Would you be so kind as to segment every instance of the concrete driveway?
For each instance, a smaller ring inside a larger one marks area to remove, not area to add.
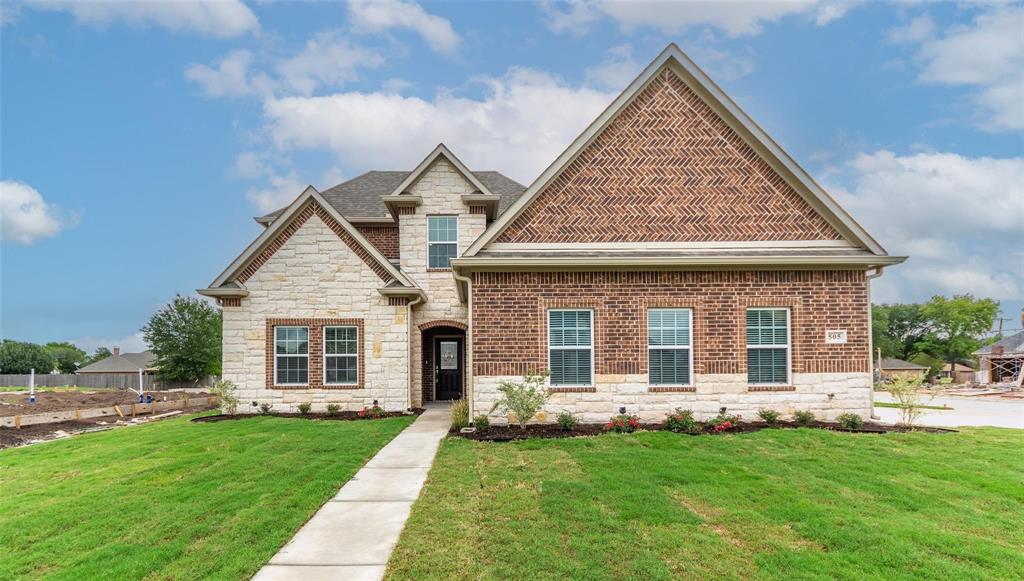
[[[922,425],[948,427],[967,426],[987,426],[1024,429],[1024,401],[993,398],[949,396],[951,397],[937,397],[929,401],[927,397],[922,397],[922,403],[937,406],[947,405],[952,410],[924,410],[917,422]],[[900,416],[900,410],[894,408],[876,407],[874,412],[886,423],[896,423]],[[875,402],[895,402],[889,393],[875,392]]]

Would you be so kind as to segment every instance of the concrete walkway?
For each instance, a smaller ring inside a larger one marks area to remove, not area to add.
[[[450,407],[446,404],[438,404],[431,407],[380,451],[318,511],[278,553],[253,577],[255,581],[300,580],[375,580],[383,578],[387,563],[406,521],[424,483],[440,442],[450,427]]]
[[[939,406],[945,405],[953,409],[947,410],[939,410],[925,409],[917,421],[919,425],[947,427],[970,426],[986,426],[1023,429],[1024,425],[1024,401],[994,398],[972,397],[948,397],[922,397],[921,402],[926,405]],[[876,407],[875,412],[883,422],[894,423],[900,420],[900,409]],[[875,402],[895,402],[894,397],[885,393],[875,393]]]

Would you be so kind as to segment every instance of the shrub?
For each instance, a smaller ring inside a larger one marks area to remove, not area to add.
[[[269,415],[271,411],[272,407],[269,403],[261,403],[259,406],[260,413],[263,415]]]
[[[561,429],[567,431],[575,429],[579,423],[579,420],[571,413],[567,411],[561,411],[556,418],[557,423]]]
[[[768,409],[762,409],[758,411],[758,417],[768,425],[768,426],[773,427],[777,426],[779,423],[779,419],[780,415],[777,411]]]
[[[668,414],[666,422],[666,427],[669,431],[692,434],[700,432],[700,427],[694,418],[692,410],[685,410],[681,408],[676,408],[672,413]]]
[[[924,404],[920,395],[921,381],[901,376],[895,376],[886,388],[900,404],[900,424],[910,427],[912,428],[923,411]]]
[[[489,428],[490,424],[488,416],[483,414],[481,414],[474,417],[473,423],[476,428],[482,430]]]
[[[853,413],[844,413],[837,416],[836,420],[841,427],[845,429],[856,430],[862,428],[864,424],[863,418],[857,414]]]
[[[331,416],[335,416],[340,410],[340,405],[333,403],[327,405],[326,409],[327,415]]]
[[[237,386],[232,381],[223,379],[216,382],[210,390],[210,392],[217,396],[222,412],[229,415],[234,415],[240,402],[237,392]]]
[[[500,409],[505,413],[512,412],[521,429],[525,429],[526,424],[540,410],[550,397],[550,393],[543,385],[547,374],[538,374],[529,370],[522,381],[502,381],[497,389],[504,396],[496,402],[490,412]]]
[[[454,402],[451,407],[452,427],[456,429],[461,429],[468,426],[469,420],[469,406],[468,401],[465,397]]]
[[[721,433],[736,428],[740,419],[740,415],[733,415],[723,412],[706,422],[706,425],[712,429],[716,433]]]
[[[805,410],[798,410],[793,413],[794,422],[800,426],[807,426],[814,422],[816,418],[812,412]]]
[[[385,414],[385,410],[375,403],[374,405],[362,408],[357,414],[359,418],[366,418],[377,419],[382,418]]]
[[[297,407],[300,414],[304,415],[308,415],[311,410],[311,402],[301,402]]]
[[[639,419],[636,415],[620,414],[619,415],[613,416],[605,426],[605,431],[612,431],[618,433],[630,433],[635,431],[640,425]]]

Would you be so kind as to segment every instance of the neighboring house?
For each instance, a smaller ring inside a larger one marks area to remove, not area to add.
[[[1021,387],[1024,382],[1024,330],[982,348],[973,353],[979,358],[980,383],[1005,384]]]
[[[282,412],[308,401],[318,410],[333,402],[353,410],[377,401],[388,410],[414,408],[430,401],[468,397],[473,415],[491,412],[502,380],[517,379],[529,370],[549,370],[552,395],[544,417],[566,409],[586,421],[604,421],[621,408],[655,421],[677,406],[708,416],[720,409],[753,416],[759,408],[810,409],[824,418],[847,412],[872,414],[868,281],[905,258],[891,256],[675,45],[670,45],[527,189],[495,172],[473,172],[442,144],[410,172],[371,172],[321,193],[310,186],[285,209],[257,219],[267,229],[201,294],[215,298],[224,308],[224,377],[239,385],[242,402],[269,403]]]
[[[926,379],[927,373],[930,367],[921,365],[895,358],[882,358],[880,368],[882,379],[891,379],[895,377],[904,377],[914,379],[922,380]]]
[[[149,350],[138,353],[121,353],[119,347],[113,347],[112,355],[108,357],[83,367],[75,372],[79,374],[115,374],[138,375],[139,369],[143,369],[143,374],[153,374],[156,369],[152,366],[156,356]]]
[[[940,372],[940,377],[945,378],[952,378],[952,382],[956,384],[973,382],[975,377],[976,370],[966,365],[957,363],[951,373],[951,366],[947,363],[942,368]]]

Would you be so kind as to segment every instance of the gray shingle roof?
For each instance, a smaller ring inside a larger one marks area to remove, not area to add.
[[[321,192],[324,198],[340,213],[347,218],[375,218],[390,219],[390,215],[381,198],[392,193],[411,172],[405,171],[370,171],[352,179],[332,187]],[[493,193],[501,196],[498,210],[499,214],[512,205],[526,189],[526,187],[496,171],[472,172],[477,179]],[[282,212],[283,208],[258,218],[259,221],[270,221]]]
[[[137,372],[139,368],[146,369],[151,369],[155,358],[152,352],[147,350],[139,353],[123,353],[119,355],[113,355],[79,369],[78,372],[113,373],[124,373]]]
[[[1004,354],[1015,353],[1024,353],[1024,330],[1015,334],[1006,337],[990,345],[984,347],[975,352],[975,354],[991,354],[993,351],[993,347],[1002,347]]]

